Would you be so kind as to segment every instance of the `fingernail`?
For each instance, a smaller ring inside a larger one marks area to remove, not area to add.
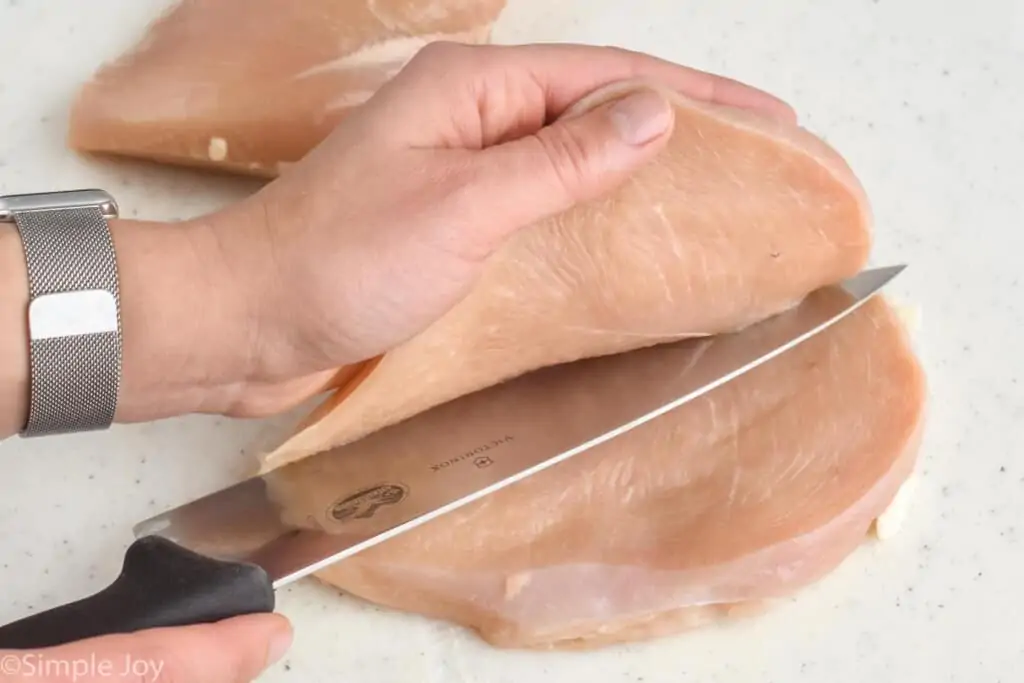
[[[669,102],[657,92],[646,90],[634,93],[616,102],[610,109],[611,120],[622,140],[631,145],[642,145],[662,135],[670,126],[672,119],[672,112]]]
[[[293,639],[293,634],[291,628],[281,628],[272,636],[268,646],[267,667],[269,667],[281,660],[291,646]]]

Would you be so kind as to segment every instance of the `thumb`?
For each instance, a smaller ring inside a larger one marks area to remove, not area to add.
[[[631,91],[613,100],[560,119],[531,135],[483,150],[480,157],[475,189],[493,198],[493,204],[501,207],[502,224],[510,231],[570,208],[577,203],[596,198],[611,191],[662,150],[670,135],[674,122],[673,108],[667,99],[656,90],[644,88]]]
[[[0,676],[2,680],[17,683],[40,681],[47,683],[123,683],[143,681],[150,683],[249,683],[268,667],[281,658],[291,643],[291,627],[285,618],[276,614],[260,614],[233,618],[216,623],[185,627],[152,629],[129,634],[98,637],[44,650],[0,652],[3,669],[11,678]]]

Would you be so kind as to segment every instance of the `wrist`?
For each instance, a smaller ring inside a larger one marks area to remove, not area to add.
[[[223,266],[215,234],[201,221],[165,224],[114,219],[109,222],[118,263],[123,351],[121,381],[116,422],[139,422],[198,412],[225,413],[250,376],[251,316],[247,309],[246,286]],[[0,225],[0,361],[0,440],[21,430],[25,423],[29,399],[30,368],[27,311],[29,303],[27,270],[20,237],[13,226]]]
[[[248,375],[247,332],[249,328],[243,284],[226,273],[219,263],[216,240],[201,220],[172,224],[115,220],[109,222],[117,254],[120,284],[123,351],[121,388],[116,421],[121,422],[148,421],[192,413],[223,413],[235,389]]]

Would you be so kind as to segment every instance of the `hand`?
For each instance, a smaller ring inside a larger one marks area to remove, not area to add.
[[[112,225],[120,270],[125,347],[118,422],[135,422],[200,412],[252,417],[280,412],[331,386],[340,368],[388,351],[428,327],[470,291],[486,260],[514,231],[608,192],[661,151],[673,127],[673,110],[659,93],[645,90],[577,116],[562,116],[573,104],[600,87],[625,80],[646,79],[694,98],[755,110],[766,116],[795,121],[794,111],[774,97],[738,83],[622,49],[567,45],[481,46],[435,43],[429,45],[302,161],[249,198],[216,213],[174,225],[119,220]],[[0,230],[0,262],[10,274],[8,289],[0,288],[0,318],[14,328],[0,336],[0,350],[14,357],[14,380],[0,379],[0,437],[13,431],[24,414],[27,374],[22,317],[27,293],[13,291],[25,282],[16,237]]]
[[[674,124],[670,105],[654,91],[643,92],[575,118],[558,119],[575,101],[604,84],[634,78],[650,78],[692,97],[760,110],[767,115],[793,120],[792,109],[770,96],[739,84],[642,55],[612,48],[550,45],[503,47],[436,43],[428,47],[300,163],[252,197],[204,221],[222,259],[220,267],[248,293],[245,381],[233,384],[224,413],[251,416],[278,411],[322,388],[337,367],[380,354],[422,331],[468,293],[486,260],[512,232],[610,190],[659,152]]]
[[[248,683],[283,656],[291,643],[291,630],[287,620],[276,614],[261,614],[230,619],[215,624],[143,631],[132,634],[99,637],[39,651],[0,651],[0,679],[6,683],[171,683]]]

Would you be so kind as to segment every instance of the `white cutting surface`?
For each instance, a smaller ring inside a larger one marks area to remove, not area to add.
[[[865,546],[830,577],[760,618],[653,642],[582,654],[546,654],[494,651],[460,629],[342,599],[311,581],[283,591],[278,604],[298,628],[291,655],[266,675],[266,681],[537,681],[754,682],[811,680],[832,683],[872,681],[976,683],[1019,680],[1024,667],[1024,633],[1019,626],[1024,593],[1024,365],[1020,350],[1024,331],[1024,6],[1017,0],[796,0],[756,3],[739,0],[512,0],[495,34],[499,42],[556,40],[619,44],[733,76],[779,93],[799,109],[804,123],[842,150],[870,192],[877,218],[876,263],[910,262],[893,293],[918,307],[922,316],[918,337],[930,379],[932,402],[919,485],[901,533],[889,542]],[[91,435],[30,442],[7,441],[0,450],[0,623],[100,588],[116,575],[134,521],[234,481],[244,473],[257,443],[280,435],[288,419],[256,423],[192,417]],[[127,214],[169,219],[200,213],[247,191],[246,184],[170,170],[83,162],[63,148],[68,97],[99,63],[130,45],[167,0],[0,0],[0,193],[98,185],[115,192]]]

